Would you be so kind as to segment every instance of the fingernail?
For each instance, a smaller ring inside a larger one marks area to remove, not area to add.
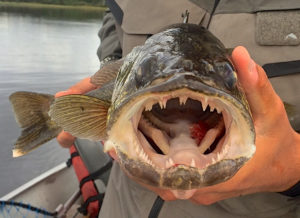
[[[55,97],[60,97],[68,94],[70,92],[68,91],[59,91],[61,92],[57,92],[55,95]]]
[[[255,81],[256,82],[258,78],[258,74],[256,64],[251,58],[250,60],[248,70],[249,68],[249,70],[252,81]]]

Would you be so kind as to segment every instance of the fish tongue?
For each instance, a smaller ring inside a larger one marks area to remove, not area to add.
[[[177,199],[181,199],[184,200],[188,199],[192,197],[196,191],[196,189],[191,189],[193,190],[171,190],[174,195]]]
[[[187,134],[181,134],[171,140],[170,142],[170,146],[169,157],[172,158],[174,165],[184,165],[194,167],[199,167],[206,164],[206,160],[205,156],[199,152],[199,150],[196,143],[194,139],[193,139]]]
[[[191,136],[187,133],[183,133],[181,134],[180,134],[170,140],[170,148],[172,151],[186,149],[192,149],[197,148],[197,145],[194,139],[190,137]]]

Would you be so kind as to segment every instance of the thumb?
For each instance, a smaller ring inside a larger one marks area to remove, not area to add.
[[[273,108],[274,104],[281,102],[268,79],[264,70],[252,60],[247,50],[244,47],[240,46],[235,48],[232,54],[232,59],[236,68],[238,78],[240,83],[243,88],[251,109],[254,118],[260,115],[265,115],[269,113]]]
[[[65,148],[69,148],[70,147],[74,144],[75,139],[76,138],[67,132],[63,131],[57,136],[57,140],[60,145]]]
[[[72,86],[67,90],[65,91],[61,91],[55,94],[55,97],[59,97],[72,94],[83,94],[88,92],[97,88],[95,85],[90,82],[90,77],[89,77],[82,80],[76,84]]]

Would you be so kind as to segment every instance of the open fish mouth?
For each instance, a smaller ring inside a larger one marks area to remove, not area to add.
[[[127,103],[127,106],[123,108],[120,118],[109,132],[109,139],[105,145],[107,150],[114,146],[125,171],[139,180],[155,186],[182,190],[197,188],[218,183],[226,180],[233,176],[240,167],[252,156],[255,151],[253,138],[251,122],[250,116],[244,106],[231,96],[218,90],[201,92],[185,88],[173,91],[159,92],[148,92]]]

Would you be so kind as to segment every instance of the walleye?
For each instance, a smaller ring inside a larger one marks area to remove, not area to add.
[[[191,24],[176,24],[161,32],[154,35],[147,39],[144,45],[135,47],[123,60],[108,64],[91,77],[91,82],[100,88],[84,95],[70,95],[57,98],[48,95],[24,92],[18,92],[11,95],[10,100],[14,108],[16,119],[24,130],[15,145],[13,156],[20,156],[54,137],[63,129],[76,137],[105,141],[104,148],[105,152],[115,148],[122,169],[130,176],[142,182],[153,186],[175,190],[174,193],[185,198],[195,189],[223,182],[232,177],[255,153],[255,132],[249,107],[244,94],[239,84],[235,70],[229,58],[230,54],[220,41],[205,28]]]

